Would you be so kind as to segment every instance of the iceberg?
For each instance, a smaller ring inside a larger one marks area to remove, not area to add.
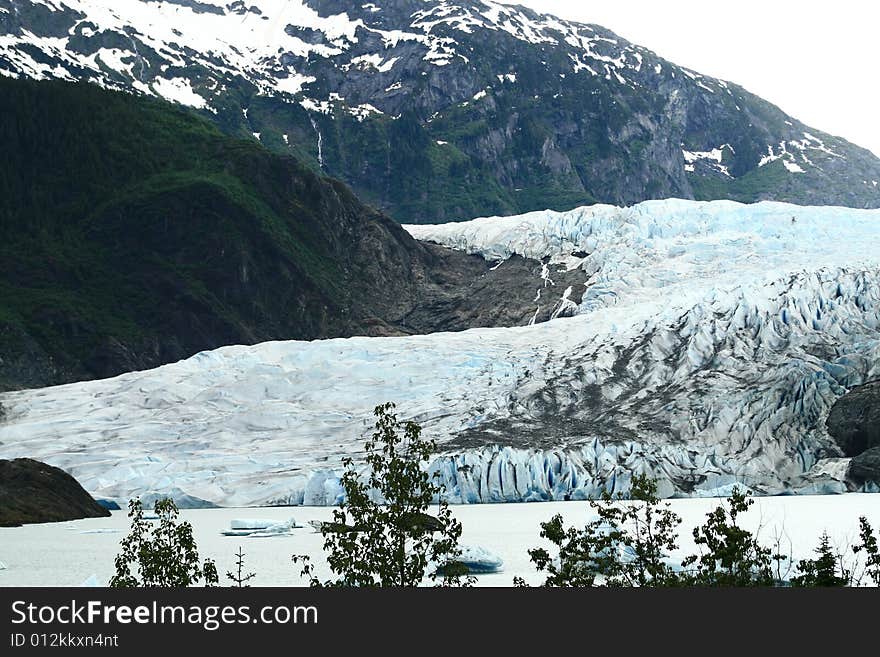
[[[278,521],[270,519],[234,519],[230,521],[230,530],[256,530],[265,529],[278,523]]]
[[[80,588],[93,588],[106,586],[106,584],[102,584],[98,578],[96,574],[92,574],[81,583],[79,585]]]
[[[294,518],[290,518],[289,520],[280,522],[272,520],[250,519],[235,519],[230,522],[230,529],[220,532],[225,536],[235,536],[252,538],[255,537],[266,537],[288,535],[292,535],[292,530],[303,526],[297,524]]]
[[[499,572],[503,566],[503,560],[499,556],[485,548],[480,546],[470,545],[459,545],[459,554],[454,560],[455,563],[459,563],[465,566],[470,574],[487,574]],[[437,574],[443,574],[444,570],[448,567],[448,563],[436,568]]]

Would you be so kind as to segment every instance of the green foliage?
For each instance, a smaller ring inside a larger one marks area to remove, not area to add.
[[[365,444],[366,460],[370,475],[364,480],[350,459],[345,460],[346,470],[341,481],[346,497],[333,514],[333,522],[321,525],[328,564],[336,579],[322,582],[315,574],[314,566],[307,556],[293,556],[294,563],[303,563],[303,575],[308,577],[312,586],[358,586],[407,587],[418,586],[427,574],[432,581],[441,578],[444,585],[468,585],[470,581],[455,560],[462,528],[440,496],[444,489],[433,482],[422,466],[436,451],[435,441],[422,439],[420,426],[412,422],[400,423],[393,411],[395,405],[388,403],[375,408],[376,421],[374,434]],[[427,514],[430,505],[435,496],[440,500],[436,517]],[[429,571],[429,564],[446,566],[444,575]]]
[[[556,514],[549,522],[542,523],[541,536],[551,542],[558,550],[555,557],[543,548],[531,549],[529,554],[538,571],[548,573],[543,586],[562,587],[590,587],[599,585],[613,587],[650,586],[672,586],[680,584],[678,576],[668,561],[667,555],[676,548],[676,529],[682,519],[670,509],[668,504],[661,504],[657,494],[656,482],[641,474],[633,478],[630,495],[632,502],[625,502],[621,496],[613,497],[606,492],[599,501],[590,501],[590,505],[598,517],[583,528],[565,528],[562,517]]]
[[[0,163],[0,330],[0,335],[20,336],[1,345],[8,363],[29,353],[23,345],[28,340],[44,353],[61,380],[118,374],[121,360],[128,369],[150,367],[224,344],[283,338],[316,338],[329,331],[323,323],[349,301],[334,234],[338,219],[363,208],[343,185],[319,178],[293,159],[276,156],[254,141],[228,138],[209,122],[189,112],[160,101],[100,89],[94,85],[12,80],[0,77],[0,139],[5,153]]]
[[[193,586],[203,582],[207,586],[216,585],[219,580],[215,563],[209,559],[200,564],[197,549],[190,522],[178,522],[179,511],[172,500],[166,498],[156,502],[155,511],[158,517],[157,524],[153,526],[144,518],[142,505],[139,500],[131,500],[129,504],[129,516],[131,520],[130,534],[121,542],[121,550],[115,561],[116,573],[110,581],[110,586],[114,588],[153,587],[177,588]]]
[[[740,177],[733,179],[705,176],[694,174],[687,175],[693,189],[695,200],[709,200],[724,198],[745,203],[751,203],[768,196],[781,197],[785,195],[786,186],[791,183],[791,175],[786,170],[782,161],[778,160],[759,168],[753,168]]]
[[[878,549],[878,539],[866,517],[860,517],[860,543],[852,547],[855,554],[864,553],[866,561],[865,566],[865,574],[873,581],[874,585],[880,587],[880,549]]]
[[[785,584],[787,558],[770,548],[763,546],[756,535],[740,526],[739,519],[754,502],[737,488],[730,497],[708,514],[705,522],[693,530],[694,541],[702,552],[683,559],[679,567],[668,556],[677,550],[677,529],[682,519],[657,497],[656,482],[644,476],[633,477],[629,501],[605,493],[600,500],[590,500],[590,506],[598,516],[583,528],[566,527],[560,514],[541,525],[541,536],[556,547],[555,554],[542,547],[529,550],[530,557],[539,572],[547,573],[544,586],[571,587],[693,586],[714,587],[777,586]],[[832,553],[825,535],[817,551],[818,559],[800,561],[801,575],[791,581],[796,586],[843,586],[851,583],[851,571]],[[865,520],[862,527],[862,544],[853,549],[868,553],[875,577],[878,571],[877,542]],[[526,586],[523,578],[515,578],[514,585]]]
[[[694,542],[704,550],[700,555],[692,555],[683,560],[682,565],[691,572],[686,575],[687,583],[699,586],[741,587],[746,586],[768,586],[776,583],[773,566],[775,560],[783,558],[760,544],[756,536],[738,525],[738,517],[747,511],[754,501],[736,487],[728,500],[708,514],[706,524],[693,530]]]
[[[846,586],[851,580],[851,574],[840,561],[839,557],[833,551],[827,532],[823,532],[818,546],[814,550],[817,556],[813,559],[807,559],[799,561],[798,566],[799,575],[791,578],[791,585],[797,587],[833,587]]]
[[[226,577],[233,582],[233,585],[238,588],[249,587],[247,583],[257,575],[252,572],[244,573],[244,557],[245,555],[240,546],[236,556],[236,572],[227,571]]]

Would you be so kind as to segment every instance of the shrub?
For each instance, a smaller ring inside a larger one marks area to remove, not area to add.
[[[866,558],[865,569],[865,574],[873,581],[874,585],[880,587],[880,550],[878,550],[878,540],[874,533],[872,527],[864,516],[860,518],[860,543],[852,547],[855,554],[864,553]]]
[[[703,549],[701,554],[687,557],[682,563],[687,571],[685,578],[687,584],[699,586],[721,586],[730,587],[753,586],[767,586],[779,583],[774,576],[773,562],[782,559],[782,555],[774,555],[769,548],[761,546],[756,536],[738,525],[738,517],[747,511],[754,501],[736,487],[727,501],[708,514],[706,523],[692,531],[695,543]]]
[[[469,584],[470,580],[456,559],[459,553],[458,542],[462,529],[441,497],[443,487],[434,483],[422,466],[436,451],[435,441],[422,439],[420,426],[412,422],[399,422],[393,411],[395,405],[388,403],[375,408],[376,423],[373,435],[365,444],[366,462],[369,472],[364,479],[350,458],[344,461],[346,469],[341,481],[345,494],[344,502],[333,512],[333,522],[323,524],[321,528],[327,560],[335,579],[322,582],[315,574],[314,566],[307,556],[294,555],[293,562],[303,564],[302,572],[313,586],[361,586],[408,587],[420,585],[426,575],[433,580],[441,578],[445,585]],[[436,517],[426,513],[435,496],[440,500]],[[431,564],[435,570],[428,572]]]
[[[548,573],[543,586],[562,587],[590,587],[598,585],[621,587],[638,586],[673,586],[679,584],[679,576],[667,555],[676,548],[676,529],[682,520],[666,504],[660,505],[655,481],[641,475],[633,478],[630,493],[631,502],[625,503],[622,496],[613,497],[606,492],[599,501],[590,501],[590,506],[598,516],[583,528],[565,528],[562,517],[558,515],[541,525],[541,536],[549,540],[556,548],[558,554],[554,557],[544,548],[531,549],[529,554],[538,571]],[[524,585],[523,579],[516,579],[515,584]]]
[[[129,504],[129,516],[131,520],[130,534],[121,542],[122,551],[115,557],[116,573],[110,582],[110,586],[116,588],[145,587],[188,587],[203,582],[207,586],[216,585],[219,580],[216,567],[212,560],[205,560],[201,565],[190,522],[178,522],[179,511],[171,498],[157,501],[154,508],[158,517],[157,524],[153,526],[144,518],[142,505],[139,500],[131,500]]]

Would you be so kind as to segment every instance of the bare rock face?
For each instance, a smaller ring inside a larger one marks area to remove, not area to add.
[[[880,447],[874,447],[853,458],[851,461],[847,474],[847,478],[858,487],[868,483],[873,483],[880,486]]]
[[[826,422],[828,430],[846,456],[856,457],[875,448],[880,448],[880,381],[873,381],[853,389],[838,400],[832,408]]]
[[[93,499],[72,476],[60,469],[32,459],[20,458],[13,460],[0,460],[0,526],[17,526],[23,524],[64,521],[77,519],[110,516],[110,512]]]

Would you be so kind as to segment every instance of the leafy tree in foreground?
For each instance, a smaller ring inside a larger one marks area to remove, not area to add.
[[[791,585],[798,587],[838,587],[848,585],[851,580],[851,574],[844,566],[834,552],[827,532],[823,532],[819,544],[814,551],[817,556],[813,559],[807,559],[799,561],[798,566],[799,575],[791,578]]]
[[[155,509],[158,519],[155,525],[144,519],[142,505],[139,500],[131,500],[129,504],[129,516],[131,520],[130,534],[121,542],[122,551],[115,557],[116,573],[110,582],[110,586],[116,588],[145,587],[189,587],[203,582],[207,586],[217,585],[219,579],[216,567],[212,560],[205,560],[201,565],[190,522],[178,522],[179,511],[172,499],[163,499],[156,502]]]
[[[880,549],[878,549],[878,539],[874,534],[873,529],[865,516],[859,518],[860,524],[860,543],[852,547],[855,554],[864,553],[866,558],[865,569],[865,574],[873,581],[874,585],[880,587]]]
[[[458,542],[462,529],[441,497],[443,486],[434,483],[422,466],[436,451],[436,442],[421,438],[421,428],[414,422],[398,422],[392,402],[375,408],[375,431],[365,445],[368,476],[363,478],[350,458],[344,460],[345,471],[341,479],[345,497],[339,508],[333,511],[333,522],[321,524],[327,561],[336,579],[322,582],[315,574],[314,565],[307,556],[295,555],[292,561],[303,564],[302,572],[313,586],[362,586],[405,587],[418,586],[427,575],[433,580],[441,578],[444,585],[459,585],[472,583],[464,566],[455,560],[459,554]],[[436,517],[428,514],[429,507],[435,496],[440,500]],[[432,564],[443,573],[428,570]]]
[[[687,572],[685,576],[687,584],[699,586],[720,586],[731,587],[754,586],[770,586],[779,583],[774,576],[773,562],[785,558],[780,555],[774,555],[770,549],[762,546],[755,535],[738,525],[738,517],[747,511],[754,501],[736,487],[728,500],[707,515],[707,522],[693,530],[694,542],[704,550],[700,555],[689,556],[681,562]]]
[[[674,586],[679,584],[679,576],[666,558],[676,547],[676,529],[682,519],[670,509],[668,503],[661,505],[655,481],[643,475],[633,477],[629,496],[632,502],[624,502],[621,496],[614,497],[605,491],[600,500],[589,502],[598,517],[583,528],[565,528],[562,517],[558,514],[542,525],[541,536],[549,540],[557,548],[558,554],[555,558],[544,548],[531,549],[529,554],[538,571],[548,573],[543,586],[562,587],[589,587],[598,585],[619,587],[642,586]],[[522,586],[525,582],[517,577],[515,584]]]

